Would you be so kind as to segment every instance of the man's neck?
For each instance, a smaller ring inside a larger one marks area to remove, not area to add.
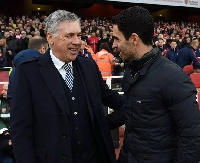
[[[137,55],[138,53],[138,58],[140,58],[145,54],[151,51],[153,48],[152,46],[142,45],[139,47],[138,46]]]

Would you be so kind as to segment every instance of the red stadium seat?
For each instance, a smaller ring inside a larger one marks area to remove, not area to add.
[[[9,81],[9,71],[0,71],[0,82],[4,82]]]
[[[2,92],[4,83],[9,81],[9,70],[7,71],[6,69],[6,72],[3,68],[1,72],[0,70],[0,95],[1,93]]]
[[[194,71],[192,70],[194,70],[192,65],[188,65],[183,68],[183,69],[188,75]]]
[[[200,88],[200,73],[194,73],[190,74],[190,77],[196,88]]]

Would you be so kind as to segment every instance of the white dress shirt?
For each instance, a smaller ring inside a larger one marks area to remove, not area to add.
[[[55,56],[52,52],[52,50],[50,50],[50,55],[53,62],[55,66],[61,75],[64,80],[65,80],[66,71],[63,67],[63,65],[66,63],[60,60],[56,57]],[[72,68],[72,62],[67,63],[71,65]]]

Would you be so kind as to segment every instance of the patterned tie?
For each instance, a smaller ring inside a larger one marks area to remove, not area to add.
[[[66,70],[65,81],[70,90],[71,91],[72,91],[73,85],[73,81],[74,77],[72,71],[72,66],[71,65],[66,63],[67,64],[64,64],[63,68]]]

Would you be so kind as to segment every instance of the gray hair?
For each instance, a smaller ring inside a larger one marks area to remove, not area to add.
[[[62,21],[77,21],[80,25],[80,20],[76,14],[75,16],[75,14],[65,10],[58,10],[54,12],[49,15],[45,20],[45,29],[46,33],[48,32],[54,35],[55,36],[57,35],[58,27],[59,27],[59,23]]]

